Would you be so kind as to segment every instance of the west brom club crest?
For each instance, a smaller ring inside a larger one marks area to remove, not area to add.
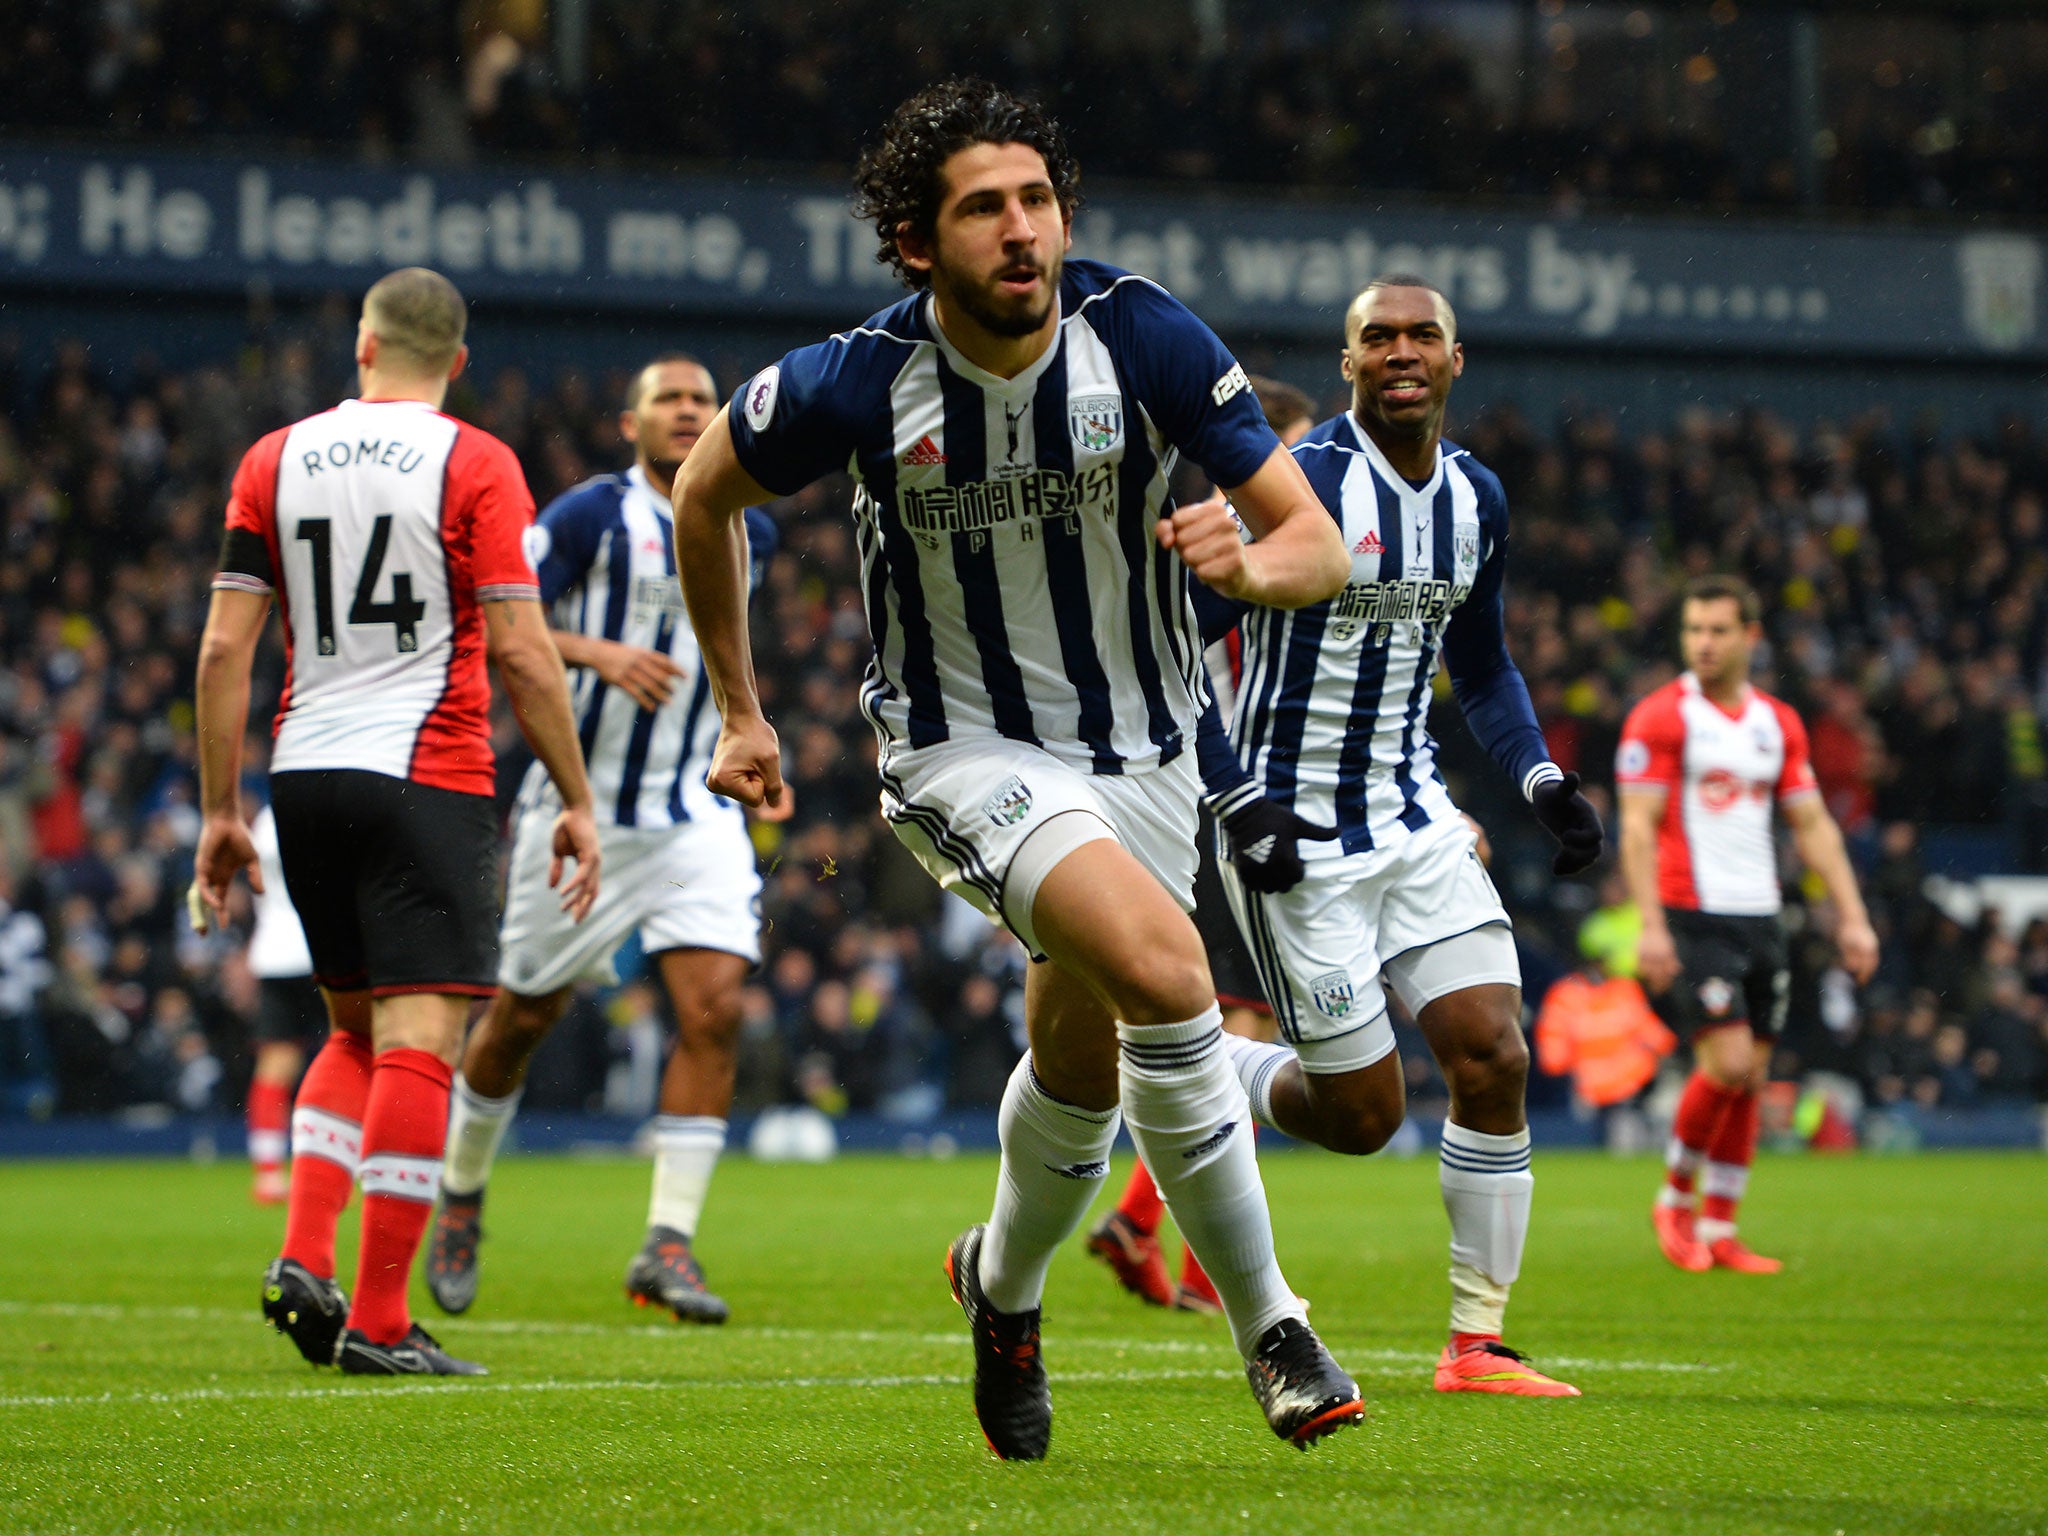
[[[1310,984],[1311,996],[1315,1007],[1326,1016],[1335,1019],[1343,1018],[1351,1011],[1355,998],[1351,975],[1347,971],[1338,970],[1318,976]]]
[[[1100,453],[1112,450],[1122,442],[1124,432],[1121,397],[1113,393],[1072,397],[1069,402],[1070,431],[1075,442],[1083,450]]]
[[[1032,802],[1031,792],[1019,777],[1011,776],[984,804],[982,809],[998,827],[1014,825],[1029,815]]]

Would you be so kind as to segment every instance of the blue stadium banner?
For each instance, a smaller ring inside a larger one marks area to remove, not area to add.
[[[478,300],[534,306],[852,323],[898,292],[838,187],[823,183],[367,167],[290,159],[97,154],[0,145],[0,289],[235,293],[259,284],[284,294],[355,288],[395,265],[440,267]],[[1387,269],[1420,272],[1448,291],[1471,338],[1524,344],[1609,345],[1764,355],[2042,359],[2048,355],[2042,239],[2020,232],[1824,228],[1790,223],[1604,218],[1569,220],[1400,205],[1101,193],[1076,221],[1077,249],[1159,277],[1221,330],[1335,339],[1341,307],[1366,279]]]

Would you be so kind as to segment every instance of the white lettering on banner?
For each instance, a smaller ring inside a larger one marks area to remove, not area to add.
[[[673,278],[693,277],[711,284],[729,285],[747,293],[760,291],[767,279],[770,261],[766,251],[748,248],[741,225],[723,214],[707,214],[693,221],[678,213],[629,210],[612,215],[607,228],[607,262],[610,275],[624,277]]]
[[[53,151],[0,156],[0,275],[228,292],[252,279],[316,287],[405,265],[437,265],[458,281],[488,275],[541,303],[701,303],[722,293],[750,312],[849,318],[885,304],[901,291],[893,269],[876,260],[876,232],[822,187],[776,190],[686,179],[668,184],[409,170],[399,174],[256,159],[222,165]],[[1133,200],[1079,215],[1074,251],[1155,278],[1214,324],[1323,334],[1366,281],[1389,272],[1415,272],[1445,291],[1472,333],[1603,341],[1643,335],[1674,344],[1871,347],[1890,334],[1882,296],[1901,273],[1923,272],[1937,283],[1935,324],[1974,354],[2032,355],[2048,344],[2048,241],[2033,233],[1987,230],[1948,235],[1815,232],[1809,238],[1702,227],[1451,216],[1427,210],[1375,209],[1354,221],[1346,207]]]
[[[1119,231],[1113,213],[1098,211],[1085,214],[1075,225],[1075,254],[1108,262],[1155,279],[1184,301],[1192,302],[1201,296],[1206,285],[1203,274],[1204,245],[1202,239],[1182,221],[1170,221],[1155,230]]]
[[[204,256],[211,242],[213,211],[204,196],[186,189],[172,189],[158,196],[153,175],[143,167],[129,166],[122,172],[118,185],[110,168],[98,162],[86,166],[80,181],[80,243],[87,255],[113,254],[117,243],[121,254],[138,257],[159,255],[182,261]]]
[[[1223,241],[1223,271],[1232,295],[1244,302],[1340,308],[1371,280],[1390,271],[1410,272],[1434,283],[1462,313],[1489,313],[1502,307],[1511,295],[1505,254],[1494,246],[1383,244],[1359,229],[1338,240],[1297,241],[1273,238],[1234,238]]]
[[[49,189],[37,181],[16,185],[0,181],[0,258],[7,258],[24,265],[32,265],[39,261],[49,248]]]
[[[1539,313],[1575,316],[1577,330],[1588,336],[1610,336],[1622,317],[1635,267],[1633,256],[1625,252],[1606,257],[1591,251],[1572,252],[1564,248],[1555,230],[1541,225],[1530,233],[1528,253],[1530,303]]]
[[[486,206],[460,201],[439,202],[431,177],[409,177],[400,196],[377,207],[359,197],[320,198],[301,194],[273,195],[270,173],[251,166],[238,180],[237,249],[243,259],[301,265],[317,262],[343,267],[429,265],[466,273],[487,266],[506,273],[575,274],[584,268],[584,243],[581,217],[558,203],[552,183],[536,178],[525,183],[523,196],[507,189],[494,195]]]
[[[796,198],[789,207],[790,218],[803,230],[807,270],[811,283],[821,287],[837,287],[844,281],[857,288],[897,289],[900,285],[892,268],[875,259],[879,248],[872,226],[854,217],[843,198]]]
[[[1495,245],[1383,243],[1361,228],[1337,238],[1302,240],[1273,237],[1232,237],[1221,240],[1220,269],[1229,298],[1246,305],[1341,309],[1368,281],[1390,272],[1414,273],[1443,290],[1461,315],[1484,315],[1505,309],[1516,295],[1507,250]],[[1553,226],[1532,229],[1527,247],[1527,305],[1540,316],[1554,317],[1585,336],[1610,337],[1625,319],[1691,320],[1710,325],[1825,321],[1830,307],[1824,290],[1814,287],[1664,283],[1655,287],[1638,278],[1637,256],[1627,249],[1568,249]],[[1185,224],[1170,221],[1155,232],[1121,229],[1109,213],[1093,212],[1077,223],[1075,251],[1152,276],[1185,298],[1203,291],[1202,272],[1215,270],[1203,239]],[[813,257],[812,278],[823,285],[837,282],[837,267]]]

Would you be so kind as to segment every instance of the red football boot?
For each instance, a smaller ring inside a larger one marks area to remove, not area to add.
[[[1669,1205],[1659,1202],[1653,1206],[1653,1221],[1662,1253],[1674,1266],[1689,1272],[1703,1272],[1712,1268],[1714,1261],[1706,1246],[1695,1236],[1695,1213],[1691,1208]]]
[[[1456,1353],[1448,1343],[1437,1363],[1434,1378],[1434,1389],[1441,1392],[1477,1392],[1538,1397],[1580,1397],[1579,1389],[1548,1376],[1528,1364],[1522,1354],[1496,1340],[1488,1340]]]
[[[1732,1235],[1715,1241],[1707,1248],[1712,1266],[1749,1274],[1775,1274],[1783,1269],[1782,1261],[1756,1254]]]
[[[1141,1233],[1120,1210],[1113,1210],[1088,1234],[1087,1250],[1110,1266],[1123,1288],[1150,1304],[1169,1308],[1175,1303],[1175,1288],[1169,1278],[1157,1237]]]

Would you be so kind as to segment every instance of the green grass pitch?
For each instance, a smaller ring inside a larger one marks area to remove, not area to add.
[[[1197,1532],[2048,1532],[2048,1384],[2039,1353],[2048,1298],[2048,1172],[2038,1155],[1763,1161],[1744,1235],[1790,1262],[1780,1277],[1682,1276],[1657,1257],[1647,1219],[1654,1163],[1539,1153],[1536,1220],[1508,1336],[1587,1394],[1565,1402],[1438,1396],[1428,1385],[1447,1305],[1445,1231],[1432,1160],[1355,1162],[1289,1151],[1264,1159],[1284,1265],[1325,1338],[1362,1384],[1374,1416],[1302,1456],[1270,1436],[1252,1403],[1221,1322],[1141,1308],[1073,1243],[1054,1266],[1046,1340],[1057,1413],[1050,1460],[1037,1466],[994,1463],[971,1417],[966,1336],[938,1269],[947,1240],[987,1210],[995,1163],[857,1157],[816,1169],[727,1160],[714,1186],[698,1250],[735,1319],[723,1329],[685,1329],[624,1305],[617,1283],[644,1214],[645,1163],[508,1158],[491,1190],[482,1295],[468,1319],[439,1321],[417,1285],[415,1308],[448,1345],[491,1366],[489,1381],[440,1384],[350,1379],[311,1370],[257,1319],[258,1274],[278,1241],[280,1216],[248,1205],[242,1167],[104,1163],[0,1165],[0,1531],[633,1531],[834,1533]]]

